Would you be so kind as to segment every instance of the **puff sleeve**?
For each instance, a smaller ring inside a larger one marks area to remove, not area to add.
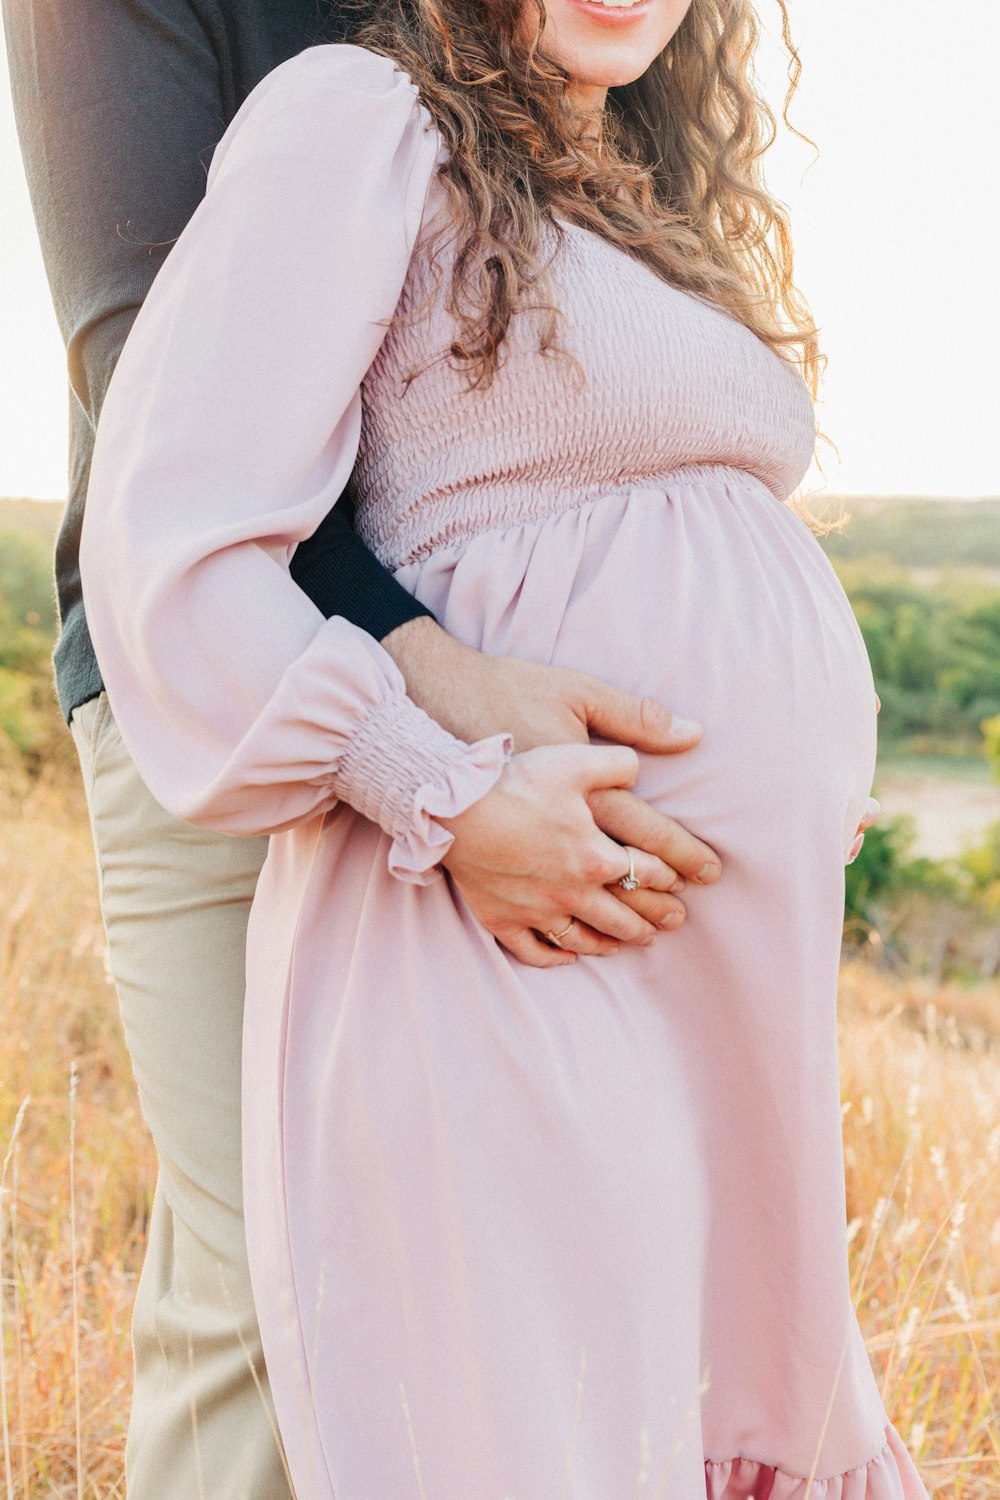
[[[512,749],[506,735],[469,745],[454,738],[408,699],[401,675],[377,641],[338,615],[326,620],[290,578],[290,557],[336,502],[354,465],[361,422],[360,382],[378,350],[404,281],[440,142],[411,80],[390,60],[347,43],[315,46],[275,70],[247,99],[214,154],[206,195],[159,272],[122,351],[99,423],[82,537],[81,582],[96,652],[118,727],[152,793],[179,818],[234,834],[278,833],[345,800],[393,836],[389,868],[404,878],[423,880],[451,841],[434,817],[459,813],[492,787]]]

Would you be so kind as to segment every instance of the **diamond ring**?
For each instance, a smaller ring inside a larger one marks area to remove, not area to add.
[[[628,873],[617,882],[619,887],[626,891],[631,891],[639,888],[639,883],[635,873],[634,858],[631,850],[627,849],[629,864]]]

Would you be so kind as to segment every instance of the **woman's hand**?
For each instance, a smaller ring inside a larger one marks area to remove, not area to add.
[[[603,832],[603,850],[612,840],[654,857],[657,874],[632,893],[602,882],[591,883],[586,922],[578,921],[568,941],[582,952],[615,953],[620,942],[647,941],[651,932],[667,931],[683,922],[684,908],[676,897],[688,881],[711,885],[722,874],[719,858],[709,846],[625,788],[635,779],[612,786],[590,779],[586,796],[580,791],[579,768],[598,763],[570,758],[547,763],[546,804],[532,773],[517,806],[533,809],[513,841],[492,843],[469,808],[467,830],[477,827],[477,842],[465,836],[465,852],[453,850],[446,863],[474,911],[494,933],[531,932],[524,912],[554,910],[591,852],[595,838]],[[431,620],[422,617],[395,629],[382,643],[402,671],[410,697],[453,734],[470,742],[504,730],[512,734],[519,753],[558,745],[586,747],[587,757],[600,753],[590,734],[650,753],[684,753],[698,745],[702,727],[672,715],[666,708],[586,674],[512,657],[490,656],[456,641]],[[528,962],[551,964],[567,961],[546,943],[522,940],[515,949]],[[572,821],[556,834],[550,822],[553,806],[574,811]],[[570,916],[583,918],[584,911],[562,905],[563,921],[547,930],[562,931]],[[571,784],[558,779],[571,762],[577,779]],[[525,865],[537,871],[530,890],[523,884]],[[506,780],[513,799],[522,771]],[[516,755],[515,762],[534,772],[534,763]],[[617,853],[619,874],[625,873],[627,856]],[[633,921],[617,908],[625,907],[640,920]],[[516,799],[503,803],[512,817]]]
[[[850,849],[846,863],[853,863],[858,856],[864,841],[864,833],[878,818],[881,810],[880,805],[875,798],[869,796],[864,816],[858,826],[858,831]]]
[[[617,951],[620,942],[650,944],[660,931],[681,925],[685,907],[672,891],[677,882],[676,869],[641,848],[626,849],[596,826],[589,798],[631,787],[638,773],[638,756],[627,747],[547,746],[516,754],[492,789],[458,817],[439,820],[455,837],[443,863],[473,914],[501,944],[523,962],[544,968],[573,962],[577,954],[607,954]],[[630,852],[640,888],[625,899],[616,882],[628,873]],[[545,940],[545,934],[561,934],[569,927],[560,948]],[[718,862],[704,844],[700,858]]]
[[[849,851],[847,863],[853,863],[858,856],[864,841],[864,833],[866,829],[873,825],[879,816],[881,811],[880,805],[874,797],[869,797],[867,803],[866,810],[858,827],[857,833]],[[877,692],[875,696],[876,708],[876,713],[880,712],[881,702]]]

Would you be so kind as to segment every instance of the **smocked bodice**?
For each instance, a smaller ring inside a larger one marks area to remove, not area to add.
[[[552,294],[560,313],[555,342],[577,362],[538,348],[543,315],[527,310],[514,316],[501,368],[488,389],[468,390],[466,375],[441,358],[406,385],[406,374],[449,347],[454,327],[441,293],[415,316],[431,285],[425,255],[418,244],[397,309],[405,318],[393,325],[363,383],[364,422],[355,478],[359,531],[383,562],[394,568],[485,529],[521,524],[619,490],[648,483],[681,466],[718,464],[744,470],[784,501],[801,480],[812,456],[816,427],[811,399],[801,377],[737,320],[692,294],[678,290],[590,231],[566,223],[561,244],[550,229]],[[440,255],[444,288],[451,270],[446,249]],[[432,184],[428,205],[442,188]]]

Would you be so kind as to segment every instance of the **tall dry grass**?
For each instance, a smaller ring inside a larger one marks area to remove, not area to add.
[[[84,1496],[108,1500],[125,1494],[121,1472],[130,1375],[129,1320],[155,1166],[136,1100],[105,959],[93,857],[82,797],[74,788],[43,786],[16,803],[7,791],[0,844],[0,1154],[9,1154],[0,1220],[7,1422],[4,1431],[5,1497]],[[75,1225],[70,1216],[70,1079],[74,1063],[78,1075],[74,1103]],[[16,1116],[28,1097],[16,1139],[12,1140]],[[78,1491],[77,1432],[83,1454]]]
[[[0,846],[0,1060],[0,1162],[4,1162],[0,1230],[3,1289],[3,1494],[7,1500],[60,1496],[110,1500],[123,1496],[122,1461],[129,1383],[129,1321],[155,1161],[140,1118],[106,967],[91,849],[82,801],[75,787],[48,785],[15,799],[8,786]],[[1000,989],[944,990],[883,978],[860,965],[844,968],[841,1061],[853,1285],[858,1312],[889,1411],[936,1498],[990,1500],[1000,1494]]]

